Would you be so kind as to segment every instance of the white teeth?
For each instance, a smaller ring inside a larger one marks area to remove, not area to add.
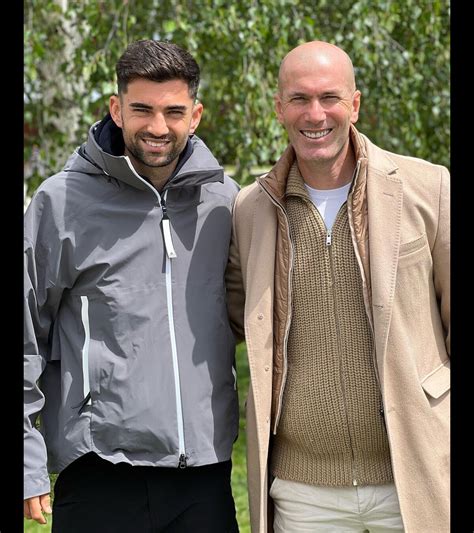
[[[327,129],[325,130],[316,132],[312,131],[301,130],[301,133],[305,136],[312,139],[317,139],[323,137],[327,135],[331,132],[331,129]]]
[[[148,140],[143,141],[150,146],[155,147],[160,147],[164,146],[167,142],[168,141],[154,142]]]

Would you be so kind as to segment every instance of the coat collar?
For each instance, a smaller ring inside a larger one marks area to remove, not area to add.
[[[287,182],[290,172],[293,172],[292,168],[296,163],[296,155],[294,149],[290,143],[274,166],[266,175],[257,178],[257,181],[264,185],[267,190],[271,193],[277,201],[282,202],[286,192]],[[349,135],[355,153],[355,157],[361,167],[367,166],[368,159],[373,159],[373,163],[383,172],[391,172],[397,168],[394,162],[386,156],[381,156],[384,152],[371,143],[366,136],[362,134],[351,124]]]

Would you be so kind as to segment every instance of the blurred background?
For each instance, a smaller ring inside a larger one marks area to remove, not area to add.
[[[249,183],[260,170],[269,168],[278,158],[287,143],[286,134],[276,119],[273,106],[279,63],[290,49],[308,40],[326,40],[342,47],[353,60],[358,88],[363,92],[358,128],[383,148],[449,166],[450,122],[450,8],[447,0],[311,0],[158,0],[29,0],[24,3],[25,46],[24,91],[25,176],[28,193],[32,193],[42,179],[58,171],[74,148],[85,140],[89,126],[107,113],[109,96],[116,91],[115,63],[130,41],[146,38],[172,41],[186,48],[194,55],[202,70],[202,79],[199,97],[206,109],[197,133],[241,184]]]

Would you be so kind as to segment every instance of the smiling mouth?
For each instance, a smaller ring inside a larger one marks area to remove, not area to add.
[[[300,133],[309,139],[319,139],[324,137],[331,133],[332,129],[327,129],[318,131],[306,130],[300,130]]]
[[[148,139],[142,139],[143,142],[147,145],[153,148],[161,148],[166,146],[170,141],[168,140],[153,141]]]

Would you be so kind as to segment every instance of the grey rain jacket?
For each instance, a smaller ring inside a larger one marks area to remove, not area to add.
[[[25,215],[25,282],[26,304],[24,376],[25,417],[24,422],[25,498],[50,492],[48,472],[59,472],[74,460],[91,450],[110,462],[169,467],[197,466],[228,460],[238,432],[238,404],[234,363],[235,341],[228,322],[224,278],[231,233],[231,209],[239,187],[225,172],[199,137],[191,136],[174,172],[161,194],[134,170],[129,159],[123,153],[122,133],[108,117],[92,126],[87,141],[70,157],[63,171],[45,180],[35,193]],[[41,410],[40,427],[35,425]]]

